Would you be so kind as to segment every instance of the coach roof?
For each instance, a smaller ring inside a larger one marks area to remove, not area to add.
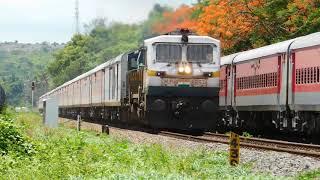
[[[109,60],[102,64],[87,72],[83,74],[82,74],[75,78],[67,82],[60,86],[45,94],[40,97],[41,98],[47,95],[49,95],[54,92],[58,90],[75,82],[79,80],[89,76],[100,70],[101,70],[117,62],[121,61],[121,59],[124,54],[122,54],[114,58]]]
[[[291,49],[298,49],[308,47],[319,45],[320,45],[320,32],[316,32],[318,33],[314,33],[300,38],[293,42],[290,48]]]
[[[276,54],[283,53],[287,52],[291,44],[295,39],[290,39],[292,40],[289,40],[266,46],[259,48],[246,51],[239,53],[239,55],[235,57],[233,62],[235,63],[244,61],[249,60],[251,60]]]
[[[231,64],[234,59],[239,53],[235,53],[235,54],[228,55],[221,58],[221,67],[222,65]]]

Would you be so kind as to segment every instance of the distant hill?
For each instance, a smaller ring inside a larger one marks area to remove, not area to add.
[[[31,82],[36,81],[37,85],[37,89],[35,93],[35,101],[39,95],[45,93],[43,92],[47,90],[49,82],[45,72],[47,64],[53,60],[53,53],[58,50],[63,48],[65,44],[51,43],[46,42],[33,44],[27,44],[15,42],[5,42],[0,44],[0,83],[4,88],[6,92],[7,96],[7,102],[11,105],[22,105],[27,106],[31,104]]]

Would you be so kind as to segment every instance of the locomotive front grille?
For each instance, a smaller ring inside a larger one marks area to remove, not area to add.
[[[191,79],[173,78],[162,78],[161,81],[161,85],[163,86],[180,87],[207,87],[207,79]]]

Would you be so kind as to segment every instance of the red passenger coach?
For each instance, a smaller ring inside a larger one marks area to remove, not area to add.
[[[235,72],[235,103],[244,109],[247,109],[244,107],[250,105],[265,106],[269,106],[262,108],[273,109],[274,106],[279,104],[278,97],[280,91],[281,85],[279,81],[281,77],[281,58],[284,57],[280,54],[273,54],[268,56],[255,59],[241,62],[237,62],[234,66]]]
[[[232,127],[244,127],[252,130],[263,129],[263,127],[268,126],[272,127],[272,121],[264,121],[264,118],[272,119],[273,116],[277,116],[277,112],[285,111],[286,107],[285,96],[284,94],[286,86],[282,86],[283,82],[287,76],[284,70],[286,67],[286,54],[290,45],[293,40],[287,41],[264,47],[228,56],[226,58],[222,58],[222,63],[226,60],[231,68],[229,78],[230,79],[228,85],[230,85],[228,93],[227,93],[230,97],[230,101],[228,110],[225,113],[227,117],[223,119],[223,123]],[[226,59],[231,58],[231,61]]]
[[[231,55],[222,58],[221,74],[220,81],[221,86],[220,93],[220,106],[223,116],[221,124],[234,128],[238,128],[257,131],[271,130],[295,132],[306,134],[314,134],[319,133],[320,125],[320,32],[286,41],[263,47]],[[231,75],[227,74],[231,71]],[[230,95],[230,100],[227,99]]]
[[[291,124],[294,128],[299,129],[305,131],[309,134],[315,134],[320,132],[320,33],[316,33],[305,37],[298,41],[293,42],[291,46],[291,63],[290,74],[292,79],[291,84],[289,81],[289,87],[291,90],[288,95],[290,99],[288,99],[290,108],[293,112],[293,116]]]
[[[294,82],[292,87],[292,91],[294,92],[298,102],[304,104],[298,101],[304,100],[308,103],[313,102],[314,104],[314,95],[318,96],[319,94],[312,94],[315,93],[320,93],[320,83],[319,78],[320,64],[320,45],[313,46],[309,47],[300,47],[299,45],[293,44],[293,48],[300,48],[292,50],[292,57],[293,71],[292,71]],[[311,93],[308,97],[312,97],[312,99],[308,98],[300,99],[299,98],[300,93]]]

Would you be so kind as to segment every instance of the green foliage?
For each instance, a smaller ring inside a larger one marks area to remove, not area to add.
[[[167,6],[162,6],[159,4],[155,4],[152,11],[149,14],[148,18],[142,25],[142,34],[144,39],[149,38],[149,37],[159,35],[158,33],[152,31],[154,25],[163,21],[164,20],[163,15],[163,13],[168,12],[172,12],[173,10],[173,9]]]
[[[319,179],[320,177],[320,169],[318,170],[311,171],[309,172],[305,172],[300,174],[297,179],[302,180],[317,179]]]
[[[256,8],[248,8],[248,13],[252,19],[257,19],[256,24],[248,35],[248,38],[240,41],[232,47],[224,50],[224,54],[228,54],[250,49],[259,47],[302,36],[316,32],[318,32],[320,28],[320,1],[318,0],[268,0],[263,5]],[[251,1],[244,1],[248,3]]]
[[[107,26],[101,21],[96,20],[92,25],[88,25],[88,30],[92,26],[96,26],[86,35],[75,35],[69,43],[61,50],[55,54],[55,60],[48,65],[48,70],[53,82],[53,87],[59,86],[65,82],[70,80],[104,62],[120,54],[137,48],[142,39],[141,26],[139,25],[130,25],[118,23],[114,23]]]
[[[10,113],[6,112],[8,113],[1,114],[0,117],[0,157],[2,154],[2,156],[9,153],[18,156],[31,155],[35,153],[35,149],[34,146],[28,138],[22,132],[20,128],[20,127],[15,124],[14,123],[14,115]]]
[[[35,100],[41,95],[48,90],[48,79],[46,75],[45,68],[47,63],[53,60],[52,54],[55,50],[60,48],[61,46],[56,45],[52,44],[52,45],[46,43],[38,44],[30,44],[8,43],[0,43],[0,85],[3,86],[6,92],[6,97],[8,105],[21,106],[29,106],[31,103],[31,81],[36,81],[36,85]]]
[[[251,134],[247,132],[243,132],[242,136],[248,138],[252,138],[254,136],[252,135]]]
[[[15,122],[24,128],[24,132],[28,134],[37,144],[37,153],[30,157],[23,156],[18,158],[11,154],[0,156],[0,177],[6,177],[6,179],[169,179],[231,179],[235,178],[264,179],[274,179],[276,178],[265,174],[258,174],[251,172],[249,165],[241,165],[237,167],[231,167],[228,163],[228,157],[226,152],[217,152],[199,149],[198,150],[176,149],[164,149],[161,145],[134,144],[124,139],[117,139],[103,135],[97,137],[95,133],[87,132],[81,132],[63,127],[56,129],[48,129],[41,126],[41,117],[35,114],[20,114]]]

